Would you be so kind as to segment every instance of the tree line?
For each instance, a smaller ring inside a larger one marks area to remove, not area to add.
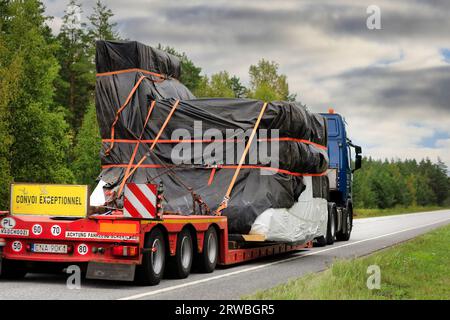
[[[355,172],[354,179],[353,191],[355,207],[362,208],[389,208],[397,206],[405,207],[414,206],[446,206],[450,205],[450,179],[447,174],[448,170],[447,166],[439,159],[435,164],[429,159],[424,159],[419,162],[415,160],[375,160],[371,158],[364,158],[362,164],[362,168]]]
[[[99,152],[101,145],[94,101],[95,79],[95,40],[120,40],[121,36],[112,20],[114,13],[101,1],[97,1],[86,21],[79,21],[84,9],[77,0],[69,0],[59,33],[54,35],[46,23],[51,17],[46,16],[44,5],[39,0],[0,0],[0,195],[0,208],[8,208],[9,184],[14,181],[87,184],[93,186],[100,171]],[[267,101],[276,100],[294,101],[297,96],[290,93],[286,75],[280,74],[278,63],[262,59],[249,67],[249,85],[245,86],[238,77],[223,71],[207,76],[186,54],[159,43],[158,48],[180,57],[182,71],[181,80],[197,97],[222,97],[253,98]],[[377,193],[377,174],[368,169],[377,161],[366,159],[367,168],[362,170],[356,175],[355,194],[362,197],[358,204],[362,206],[382,206],[381,198]],[[421,190],[401,200],[387,201],[389,205],[412,202],[422,203]],[[417,176],[417,184],[422,183],[421,177]],[[435,201],[439,203],[439,197]]]

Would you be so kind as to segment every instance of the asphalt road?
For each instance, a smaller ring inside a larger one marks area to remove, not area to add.
[[[67,275],[28,274],[25,279],[17,281],[0,280],[0,300],[7,299],[48,299],[52,300],[65,299],[197,299],[201,300],[210,299],[239,299],[242,295],[251,294],[258,290],[272,287],[311,272],[317,272],[325,269],[337,258],[349,258],[366,255],[376,251],[410,239],[433,229],[450,223],[450,209],[441,211],[354,220],[354,227],[351,240],[347,242],[337,242],[333,245],[322,248],[316,248],[232,267],[218,269],[213,274],[191,274],[187,279],[179,280],[164,280],[156,287],[136,287],[126,283],[91,280],[82,280],[81,289],[68,289],[66,285]]]

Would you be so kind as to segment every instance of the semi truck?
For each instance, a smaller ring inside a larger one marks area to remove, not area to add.
[[[210,273],[219,265],[233,265],[260,258],[312,247],[314,243],[320,247],[337,241],[346,241],[350,239],[353,221],[352,178],[353,172],[361,167],[361,147],[354,145],[347,136],[345,120],[331,109],[323,115],[327,120],[329,168],[327,172],[327,194],[328,208],[327,229],[325,233],[306,243],[288,243],[270,242],[255,234],[235,236],[228,233],[227,216],[211,214],[177,215],[166,213],[161,205],[164,195],[159,185],[148,186],[151,193],[145,200],[153,201],[156,209],[156,218],[125,216],[122,210],[112,208],[108,214],[88,214],[87,186],[74,186],[11,184],[11,202],[21,202],[24,206],[21,212],[11,205],[10,211],[0,211],[0,278],[21,278],[33,270],[47,270],[57,267],[62,269],[70,265],[79,265],[85,273],[86,278],[93,279],[132,281],[142,285],[157,285],[167,272],[174,278],[185,278],[193,271]],[[61,211],[75,203],[85,203],[86,215],[82,217],[56,212],[33,212],[43,201],[61,205]],[[58,196],[47,196],[53,188]],[[33,187],[36,191],[40,196],[33,196]]]

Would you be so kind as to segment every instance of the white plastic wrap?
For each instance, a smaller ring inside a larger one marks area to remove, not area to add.
[[[312,185],[312,177],[304,177],[304,181],[306,188],[299,197],[298,201],[290,208],[268,209],[258,216],[251,228],[250,234],[264,235],[267,241],[288,242],[305,243],[319,236],[326,234],[327,222],[327,200],[320,198],[313,198]]]
[[[98,184],[92,193],[90,197],[90,205],[93,206],[104,206],[106,201],[104,193],[103,188],[107,183],[105,181],[101,180],[100,180]]]

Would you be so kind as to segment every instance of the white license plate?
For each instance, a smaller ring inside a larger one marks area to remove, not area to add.
[[[53,244],[32,244],[31,246],[31,250],[32,252],[41,253],[59,253],[64,254],[68,252],[68,248],[67,245]]]

